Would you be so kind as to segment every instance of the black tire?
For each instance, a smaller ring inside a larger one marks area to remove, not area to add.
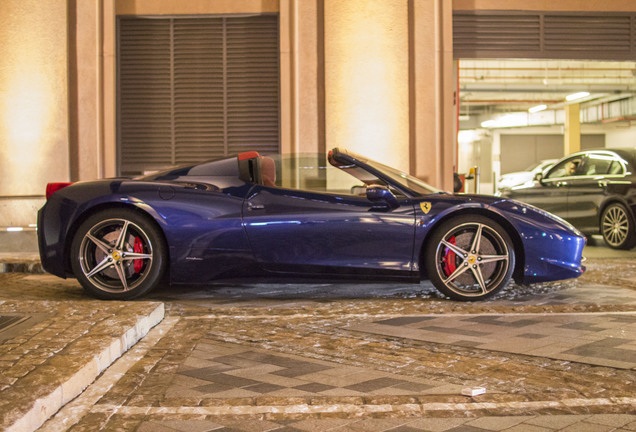
[[[625,206],[619,203],[614,203],[606,207],[602,214],[600,221],[600,230],[607,245],[611,248],[624,250],[633,248],[636,244],[636,238],[633,218]]]
[[[162,233],[151,220],[131,209],[108,209],[92,215],[80,225],[72,241],[70,258],[73,271],[77,279],[86,291],[97,298],[112,300],[129,300],[146,294],[158,285],[162,278],[167,265],[167,249]]]
[[[461,301],[481,300],[494,295],[510,282],[515,266],[515,253],[511,239],[503,227],[486,217],[479,215],[462,215],[447,221],[435,229],[427,245],[424,260],[429,279],[441,293],[453,299]]]

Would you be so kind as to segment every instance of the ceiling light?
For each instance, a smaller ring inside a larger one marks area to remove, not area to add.
[[[577,93],[571,94],[565,97],[567,101],[572,101],[580,99],[590,95],[590,93],[588,92],[579,92]]]
[[[530,108],[527,110],[531,113],[534,113],[542,111],[546,109],[547,109],[547,105],[543,104],[542,105],[538,105]]]
[[[486,128],[493,127],[498,123],[494,120],[488,120],[481,123],[481,127]]]

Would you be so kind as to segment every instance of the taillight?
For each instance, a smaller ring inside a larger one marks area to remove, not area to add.
[[[46,187],[46,199],[48,200],[51,196],[54,193],[74,183],[68,182],[57,182],[55,183],[48,183]]]

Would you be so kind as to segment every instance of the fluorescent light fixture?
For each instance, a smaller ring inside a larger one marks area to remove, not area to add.
[[[8,232],[18,232],[23,231],[23,227],[7,227],[6,230]]]
[[[470,143],[479,139],[479,134],[474,130],[460,130],[458,133],[458,142],[463,144],[464,143]]]
[[[488,120],[481,123],[481,127],[486,128],[494,127],[497,123],[495,120]]]
[[[543,104],[542,105],[538,105],[530,108],[527,110],[531,113],[534,113],[542,111],[546,109],[547,109],[547,105]]]
[[[565,97],[567,101],[572,101],[580,99],[590,95],[590,93],[588,92],[579,92],[577,93],[571,94]]]

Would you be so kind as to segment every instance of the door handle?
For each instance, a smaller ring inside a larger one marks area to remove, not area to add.
[[[602,180],[598,181],[598,186],[601,187],[607,187],[608,183],[609,182],[605,180]]]
[[[265,208],[265,206],[261,204],[258,204],[248,203],[248,209],[249,211],[256,210],[261,210]]]

